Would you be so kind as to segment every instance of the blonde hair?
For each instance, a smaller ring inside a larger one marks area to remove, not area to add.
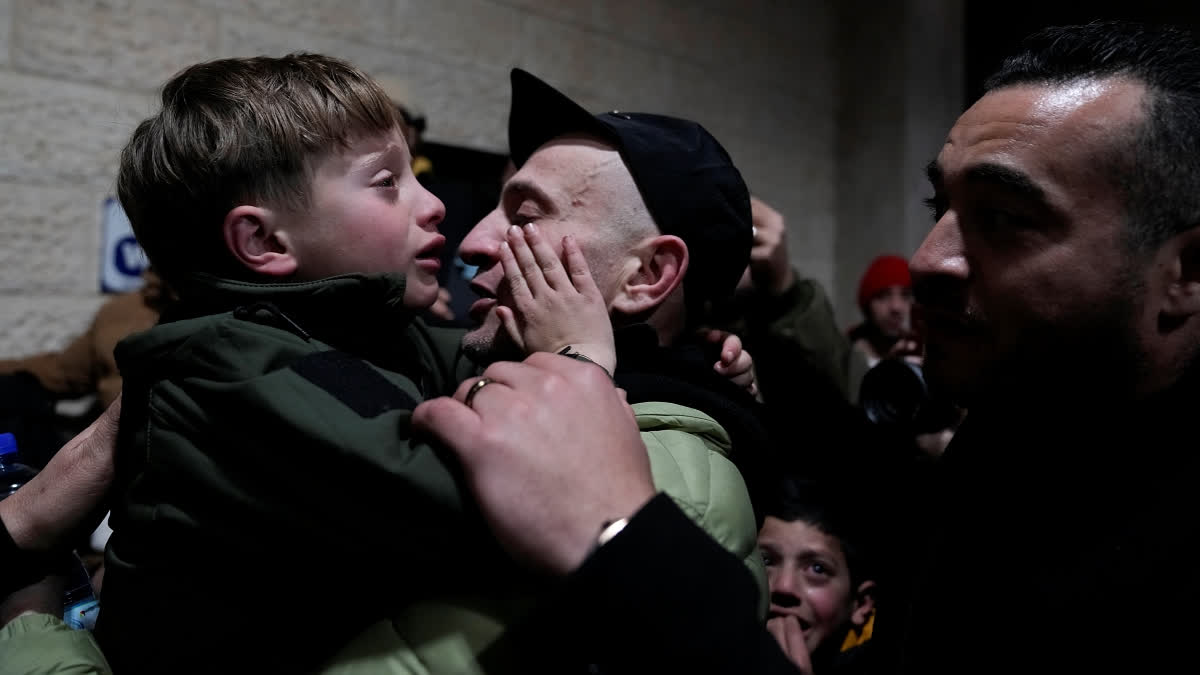
[[[178,73],[163,87],[161,111],[140,123],[122,152],[116,190],[139,242],[156,268],[169,281],[195,271],[232,275],[237,269],[225,247],[220,226],[227,212],[239,203],[269,204],[298,211],[309,206],[312,167],[316,160],[361,136],[389,132],[400,127],[398,113],[378,84],[358,68],[342,60],[317,54],[293,54],[279,58],[261,57],[218,60],[194,65]]]

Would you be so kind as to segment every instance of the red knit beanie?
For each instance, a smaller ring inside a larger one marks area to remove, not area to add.
[[[882,291],[892,286],[899,286],[911,289],[912,283],[907,260],[902,257],[891,255],[883,255],[873,260],[867,269],[860,282],[857,297],[860,308],[865,308],[869,300]]]

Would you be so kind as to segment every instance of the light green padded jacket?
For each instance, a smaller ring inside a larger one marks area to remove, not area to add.
[[[756,546],[756,525],[747,489],[741,476],[729,458],[731,443],[726,431],[711,417],[694,409],[666,402],[649,402],[632,405],[647,449],[656,488],[672,497],[682,510],[723,546],[745,562],[758,585],[760,613],[764,618],[767,600],[766,572]],[[431,675],[484,673],[474,659],[503,634],[504,620],[468,599],[460,603],[432,603],[410,607],[389,622],[379,622],[362,634],[339,654],[322,675]]]
[[[652,402],[633,405],[649,457],[656,487],[670,496],[694,521],[733,554],[743,559],[758,585],[760,613],[766,614],[767,590],[765,570],[757,550],[755,520],[745,484],[728,456],[731,450],[729,436],[713,418],[694,409],[670,403]],[[498,603],[467,599],[455,602],[429,603],[404,608],[392,621],[379,622],[358,636],[322,671],[323,675],[434,675],[483,673],[474,658],[501,636],[508,618],[493,608],[514,606],[509,597]],[[24,615],[0,630],[0,675],[66,673],[112,675],[91,634],[72,630],[48,615]],[[515,588],[515,593],[537,589]],[[528,607],[537,599],[528,598]]]

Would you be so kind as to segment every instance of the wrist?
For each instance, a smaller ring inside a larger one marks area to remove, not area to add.
[[[597,345],[578,343],[574,344],[568,344],[554,351],[558,354],[570,358],[591,363],[601,368],[612,378],[615,369],[616,361],[615,350]]]
[[[591,509],[590,513],[604,513],[613,514],[607,517],[578,518],[574,527],[577,533],[570,540],[576,542],[569,551],[564,550],[558,572],[565,574],[577,570],[591,556],[618,537],[636,517],[637,515],[657,494],[653,486],[647,486],[645,490],[630,494],[629,498],[621,500],[621,505],[611,504],[602,511],[598,509]]]
[[[26,532],[22,540],[18,540],[8,528],[13,523],[19,522],[23,519],[12,518],[12,510],[0,524],[0,601],[20,589],[35,583],[45,577],[50,567],[50,557],[47,552],[34,550],[30,547],[29,534]]]
[[[0,524],[7,536],[18,549],[26,550],[35,549],[36,538],[32,524],[22,513],[19,508],[20,504],[19,497],[13,496],[0,502]]]

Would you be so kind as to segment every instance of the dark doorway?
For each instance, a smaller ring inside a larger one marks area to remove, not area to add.
[[[439,278],[441,285],[451,293],[455,320],[451,322],[430,321],[444,325],[470,326],[467,310],[475,298],[468,285],[474,270],[458,259],[458,246],[469,230],[494,208],[499,196],[501,175],[508,160],[507,155],[423,141],[418,154],[428,157],[433,169],[418,176],[422,184],[442,200],[446,208],[446,217],[439,230],[447,237],[447,245],[442,257],[442,268]]]

